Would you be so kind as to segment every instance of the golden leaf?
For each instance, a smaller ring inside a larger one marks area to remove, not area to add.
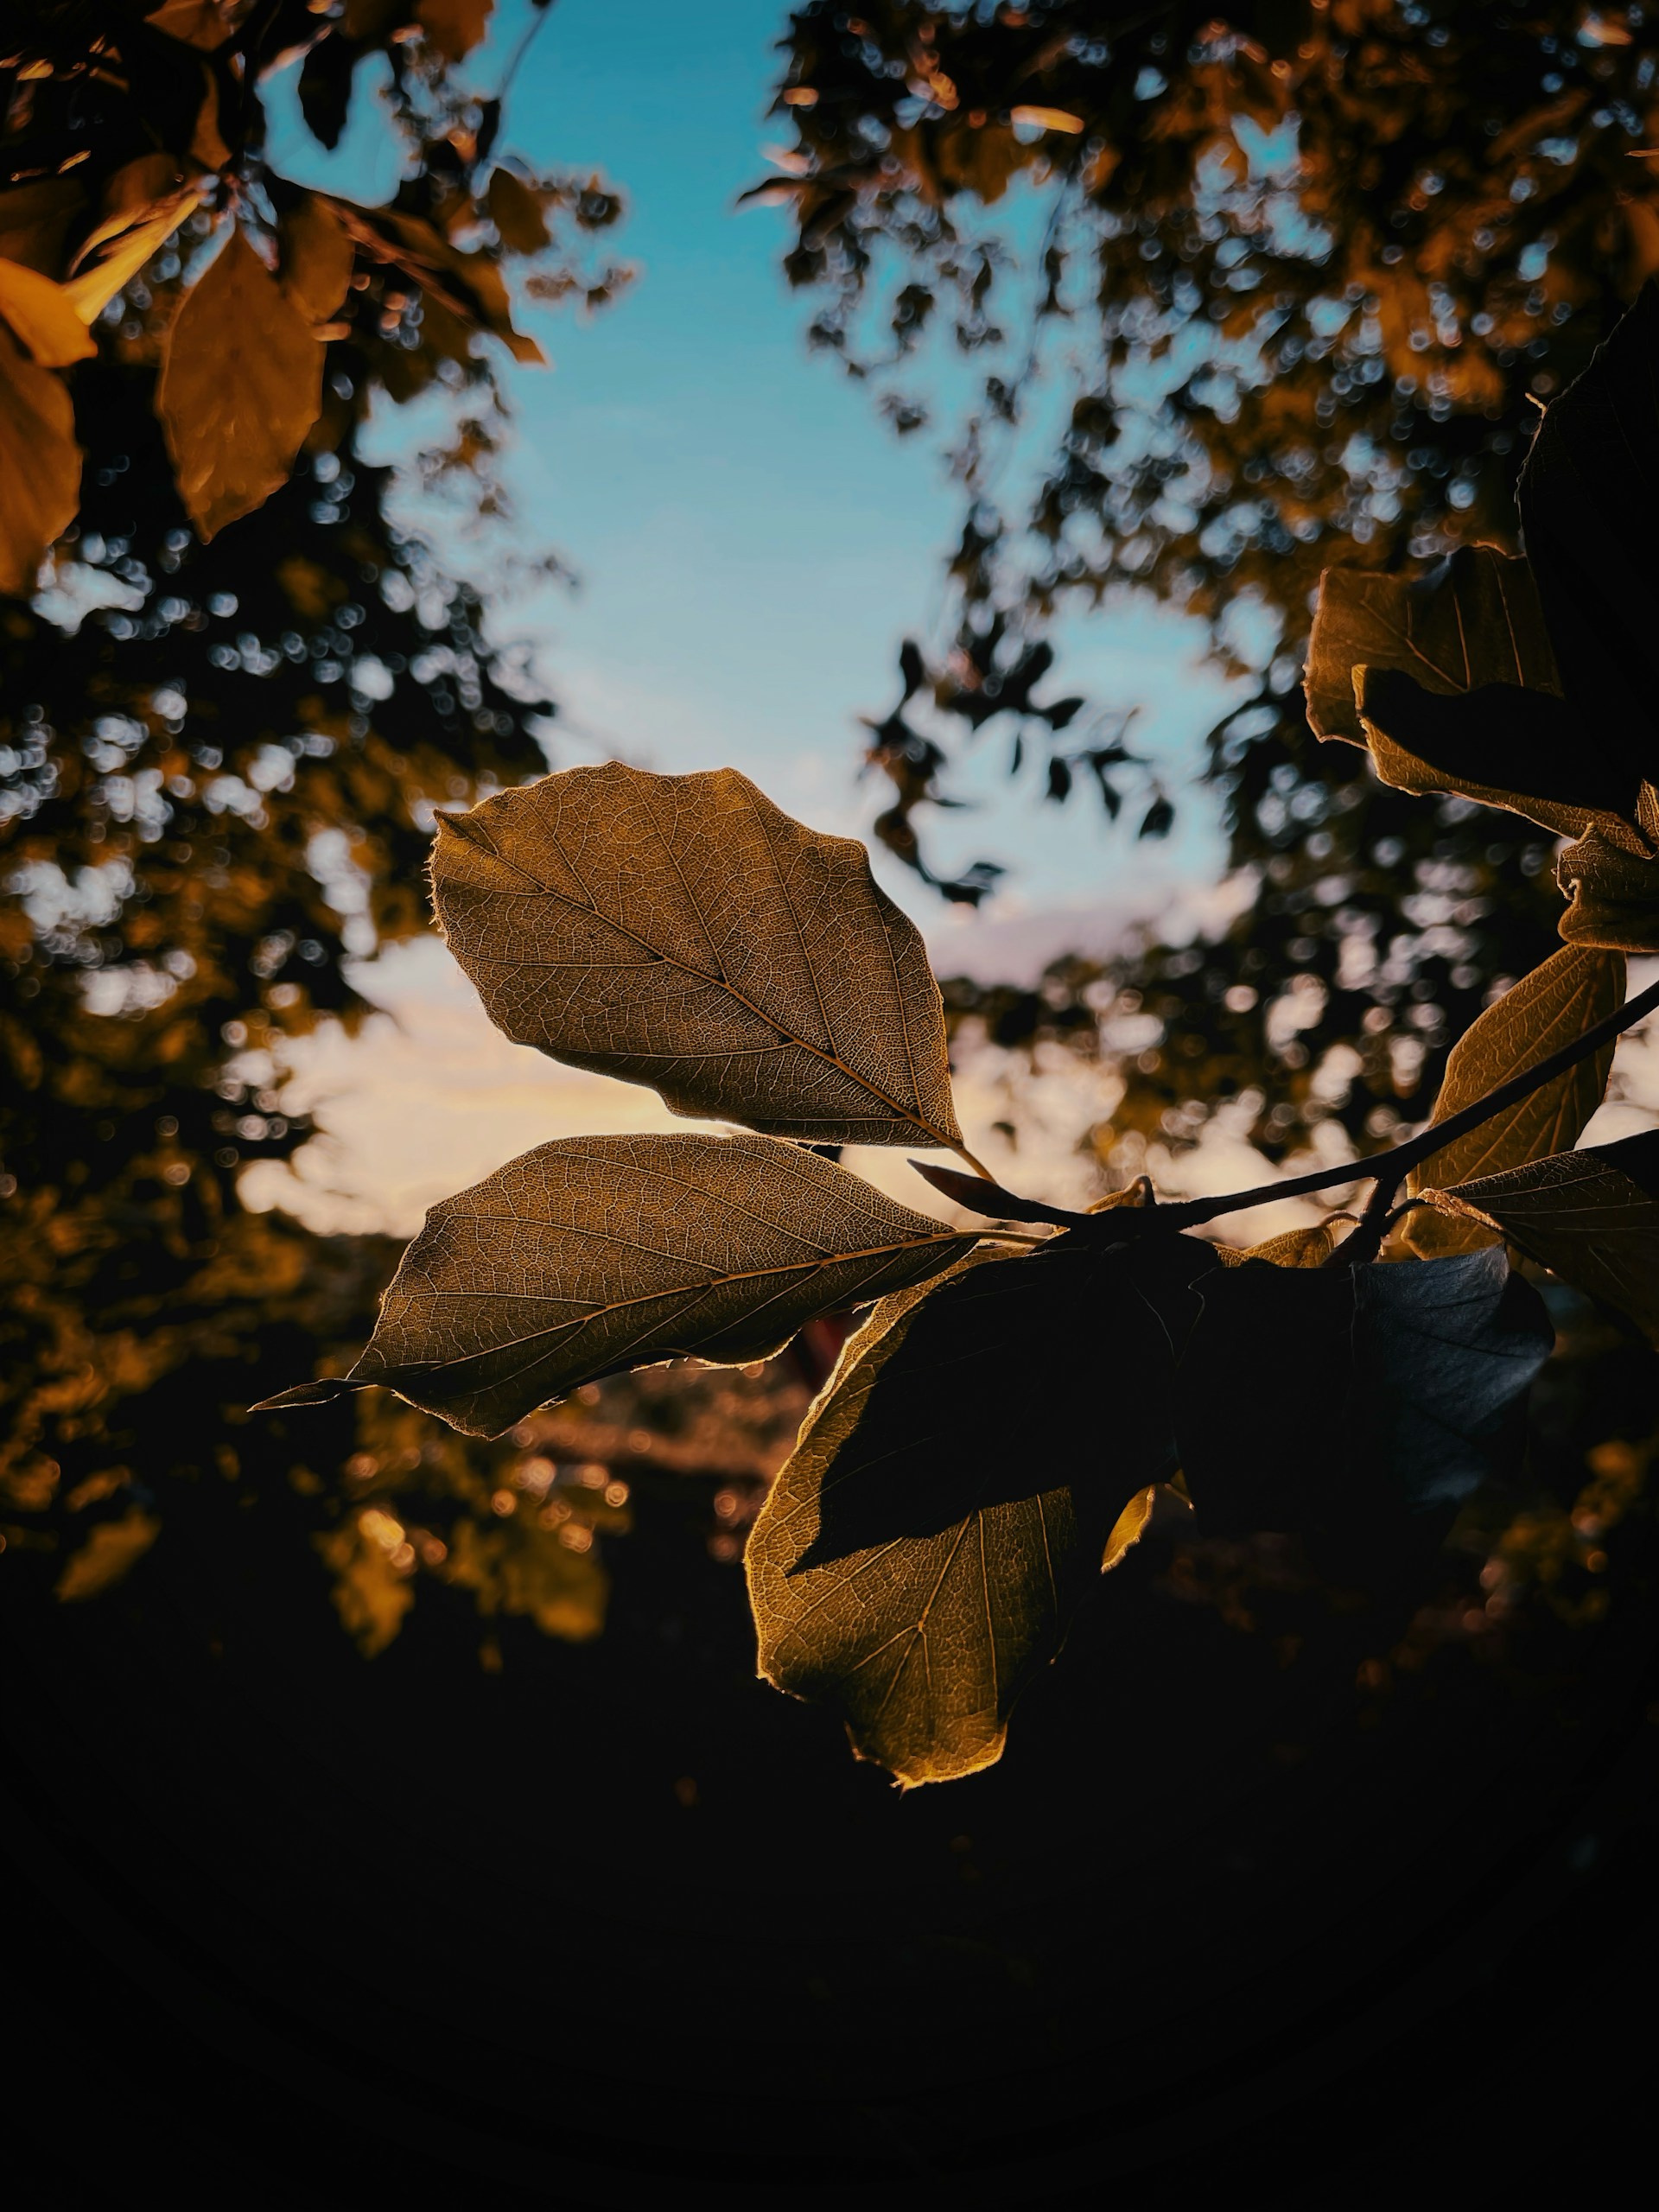
[[[685,1135],[566,1139],[540,1147],[431,1210],[389,1287],[371,1343],[347,1377],[296,1386],[267,1405],[316,1404],[368,1384],[383,1384],[470,1434],[496,1435],[531,1410],[602,1376],[690,1353],[716,1363],[741,1364],[775,1354],[812,1315],[843,1309],[940,1272],[971,1248],[976,1239],[904,1208],[820,1156],[770,1138]]]
[[[234,224],[224,248],[186,296],[168,334],[156,401],[182,499],[204,540],[258,505],[287,480],[302,442],[320,412],[323,352],[306,323]]]
[[[670,778],[614,764],[571,769],[491,798],[466,815],[441,817],[431,868],[435,904],[451,950],[476,985],[492,1019],[512,1039],[578,1065],[652,1085],[677,1113],[730,1118],[768,1133],[813,1141],[957,1146],[941,1001],[918,931],[874,882],[862,846],[810,831],[783,813],[741,774],[728,769]]]
[[[61,367],[96,353],[96,344],[71,298],[58,283],[34,270],[8,260],[0,260],[0,315],[39,365],[48,368]]]
[[[1013,1704],[1038,1667],[1058,1654],[1069,1616],[1092,1586],[1139,1494],[1175,1468],[1166,1402],[1174,1369],[1168,1336],[1122,1255],[1065,1236],[1026,1257],[970,1255],[941,1282],[887,1297],[846,1347],[756,1522],[745,1554],[762,1674],[781,1690],[832,1707],[845,1719],[856,1754],[885,1765],[906,1786],[972,1773],[1000,1757]],[[1101,1418],[1103,1361],[1127,1382]],[[1045,1378],[1039,1401],[1004,1378],[1039,1371]]]
[[[73,520],[78,507],[81,454],[74,437],[73,410],[69,394],[60,378],[29,359],[4,331],[0,331],[0,595],[26,596],[31,590],[48,549]]]
[[[353,245],[338,215],[326,199],[314,193],[306,194],[281,220],[279,281],[284,293],[313,324],[329,322],[347,296],[355,259]]]
[[[1516,1076],[1579,1038],[1624,1003],[1626,965],[1618,953],[1567,945],[1554,955],[1482,1013],[1452,1050],[1431,1121],[1442,1122]],[[1462,1184],[1571,1149],[1602,1102],[1615,1048],[1614,1040],[1433,1155],[1410,1179],[1408,1188]],[[1424,1257],[1476,1248],[1491,1238],[1482,1224],[1420,1208],[1405,1217],[1402,1240]]]
[[[117,172],[105,190],[106,213],[79,249],[73,271],[62,288],[83,321],[91,325],[111,299],[171,238],[197,204],[200,188],[194,183],[168,188],[162,180],[177,178],[176,168],[167,156],[145,156]],[[154,197],[133,197],[158,186],[162,187]]]
[[[1322,1268],[1343,1240],[1338,1222],[1333,1219],[1283,1232],[1252,1248],[1232,1248],[1219,1244],[1214,1249],[1223,1267],[1237,1268],[1250,1261],[1262,1261],[1277,1267],[1300,1269]],[[1344,1218],[1342,1227],[1350,1225]]]

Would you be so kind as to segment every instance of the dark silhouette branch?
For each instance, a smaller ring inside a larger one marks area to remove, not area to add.
[[[1420,1163],[1589,1057],[1659,1007],[1658,981],[1568,1044],[1459,1111],[1385,1152],[1230,1194],[1151,1206],[1113,1208],[1107,1216],[1071,1212],[1019,1197],[995,1185],[915,1160],[912,1163],[930,1183],[958,1203],[996,1218],[1045,1222],[1060,1228],[1109,1230],[1116,1239],[1150,1230],[1179,1231],[1252,1206],[1370,1180],[1375,1187],[1359,1226],[1342,1247],[1345,1265],[1375,1254],[1365,1247],[1382,1243],[1400,1185]]]

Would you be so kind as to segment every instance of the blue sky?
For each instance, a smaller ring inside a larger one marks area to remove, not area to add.
[[[588,321],[532,310],[524,319],[553,359],[552,370],[509,370],[518,437],[509,467],[522,546],[556,545],[583,579],[577,594],[546,592],[502,612],[500,626],[535,636],[563,715],[561,760],[620,755],[661,770],[739,765],[791,810],[820,826],[860,834],[882,803],[883,784],[857,779],[857,715],[891,703],[898,640],[938,615],[942,557],[960,522],[958,501],[926,442],[894,439],[859,387],[804,343],[807,308],[779,270],[787,213],[734,208],[739,193],[767,172],[761,148],[787,133],[766,111],[785,10],[775,0],[725,0],[714,10],[661,0],[559,0],[518,71],[502,143],[543,163],[599,168],[626,194],[630,212],[616,247],[640,272],[621,302]],[[918,914],[947,965],[1001,972],[1115,934],[1128,915],[1165,908],[1182,884],[1214,878],[1219,858],[1207,806],[1195,795],[1174,849],[1165,852],[1107,834],[1087,794],[1062,812],[1006,782],[1007,737],[993,730],[957,781],[976,810],[937,820],[932,834],[940,860],[958,865],[983,854],[1011,867],[1007,888],[982,920],[940,910],[912,877],[883,864],[889,888]],[[1196,626],[1141,606],[1071,626],[1063,688],[1140,709],[1135,738],[1185,776],[1226,694]],[[291,87],[275,86],[276,159],[292,171],[377,198],[393,187],[372,103],[360,100],[353,138],[333,162],[321,158],[292,118]],[[473,62],[478,82],[493,86],[526,17],[522,0],[505,0],[496,35]],[[407,442],[410,427],[391,414],[383,433],[389,451]]]
[[[766,113],[779,0],[728,0],[698,10],[676,0],[559,0],[517,79],[502,143],[537,164],[598,167],[626,194],[630,212],[615,247],[640,273],[620,302],[591,321],[529,311],[554,367],[506,372],[518,429],[507,470],[525,552],[556,545],[583,578],[576,594],[550,590],[495,611],[499,634],[532,637],[560,708],[559,762],[618,756],[667,772],[737,765],[804,821],[864,836],[887,786],[857,776],[860,715],[892,703],[899,639],[938,619],[942,558],[961,523],[957,499],[925,442],[894,439],[860,389],[804,343],[808,309],[782,279],[783,213],[735,210],[737,194],[766,172],[761,148],[786,134]],[[1060,810],[1006,782],[1007,737],[993,729],[955,780],[976,810],[938,817],[931,832],[942,865],[990,856],[1011,868],[1005,887],[981,915],[944,906],[910,874],[878,854],[877,873],[923,928],[939,970],[1023,980],[1063,950],[1104,950],[1135,918],[1187,929],[1213,893],[1222,857],[1211,808],[1190,786],[1198,740],[1230,696],[1193,625],[1142,604],[1072,624],[1064,639],[1063,689],[1140,710],[1135,741],[1159,756],[1186,805],[1168,847],[1108,832],[1087,792]],[[546,1137],[667,1122],[653,1095],[556,1066],[498,1038],[435,940],[376,962],[363,983],[391,1018],[356,1042],[325,1033],[297,1048],[295,1103],[319,1109],[332,1137],[302,1155],[301,1181],[251,1170],[249,1198],[296,1206],[319,1226],[413,1228],[423,1206]],[[324,157],[298,123],[290,75],[268,86],[276,166],[365,201],[386,197],[397,181],[374,101],[359,98],[347,144]],[[1071,1145],[1106,1102],[1078,1103],[1044,1171],[1022,1154],[1022,1172],[1071,1196]],[[524,18],[524,0],[505,0],[498,35],[474,60],[480,85],[494,86]],[[995,1077],[962,1102],[971,1142],[991,1158],[990,1123],[1010,1109]],[[389,454],[408,448],[419,427],[390,410],[380,434]],[[908,1173],[876,1154],[870,1173]]]

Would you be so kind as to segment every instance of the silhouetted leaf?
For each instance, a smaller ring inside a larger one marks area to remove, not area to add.
[[[323,352],[305,318],[283,294],[235,224],[222,251],[185,297],[168,336],[157,400],[182,499],[204,540],[258,505],[287,480],[300,447],[320,410]]]
[[[1351,1420],[1368,1453],[1375,1454],[1391,1484],[1415,1507],[1432,1507],[1458,1501],[1497,1469],[1508,1437],[1509,1418],[1554,1348],[1554,1331],[1537,1291],[1511,1271],[1503,1249],[1494,1248],[1432,1261],[1363,1267],[1354,1270],[1356,1392]]]
[[[11,261],[0,259],[0,315],[35,362],[45,368],[60,367],[95,354],[96,344],[69,296],[52,279]]]
[[[268,1405],[318,1404],[354,1388],[382,1383],[470,1434],[495,1435],[531,1410],[598,1376],[686,1354],[733,1364],[771,1356],[812,1315],[842,1309],[937,1274],[970,1249],[975,1240],[897,1205],[839,1167],[795,1146],[764,1138],[685,1135],[566,1139],[540,1147],[431,1210],[389,1287],[371,1344],[347,1377],[299,1385]]]
[[[5,331],[0,331],[0,594],[22,596],[30,593],[48,546],[72,522],[78,505],[81,455],[75,440],[73,403],[62,379],[30,359]]]
[[[1548,407],[1534,436],[1517,492],[1525,539],[1566,695],[1633,785],[1659,779],[1659,733],[1655,711],[1659,689],[1659,553],[1654,537],[1653,488],[1659,477],[1659,295],[1649,282],[1581,373]]]
[[[1007,1262],[976,1254],[936,1287],[887,1298],[847,1345],[753,1528],[746,1555],[763,1674],[779,1688],[832,1707],[846,1719],[855,1750],[912,1784],[969,1773],[999,1757],[1012,1704],[1035,1668],[1057,1652],[1069,1616],[1099,1571],[1107,1539],[1135,1494],[1173,1470],[1167,1397],[1174,1367],[1166,1331],[1134,1281],[1127,1258],[1070,1240]]]
[[[1656,1131],[1608,1145],[1562,1153],[1505,1173],[1424,1194],[1435,1207],[1490,1224],[1522,1251],[1588,1295],[1618,1310],[1650,1338],[1659,1343],[1659,1135]]]
[[[351,99],[353,76],[360,49],[340,34],[327,34],[308,49],[302,64],[297,86],[299,105],[306,124],[321,143],[330,151],[337,148],[345,128]]]
[[[806,830],[731,769],[670,778],[613,763],[566,771],[491,798],[467,815],[441,817],[431,868],[435,904],[451,950],[475,983],[493,1020],[511,1037],[576,1065],[652,1085],[678,1113],[731,1118],[770,1133],[817,1142],[957,1144],[960,1139],[950,1097],[941,1001],[918,931],[874,884],[861,845]]]
[[[1619,954],[1567,945],[1480,1014],[1451,1053],[1432,1120],[1443,1122],[1523,1071],[1576,1040],[1624,1003],[1626,965]],[[1408,1180],[1408,1189],[1459,1184],[1570,1149],[1602,1103],[1615,1047],[1612,1042],[1433,1155]],[[1413,1211],[1403,1224],[1404,1241],[1425,1255],[1478,1247],[1491,1235],[1478,1224],[1430,1211]]]
[[[1441,1503],[1503,1467],[1510,1438],[1503,1418],[1548,1356],[1554,1337],[1541,1301],[1497,1248],[1441,1259],[1351,1268],[1268,1265],[1255,1260],[1218,1268],[1193,1285],[1203,1308],[1182,1349],[1174,1402],[1178,1446],[1202,1535],[1352,1525],[1393,1503],[1423,1507]]]

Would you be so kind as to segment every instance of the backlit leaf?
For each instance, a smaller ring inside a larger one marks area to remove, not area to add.
[[[1622,1313],[1650,1339],[1659,1343],[1659,1131],[1609,1144],[1563,1153],[1500,1174],[1424,1194],[1435,1207],[1489,1223],[1516,1247],[1581,1291]]]
[[[761,1130],[813,1141],[951,1145],[960,1141],[950,1098],[941,999],[916,927],[875,886],[861,845],[805,830],[732,769],[670,778],[613,763],[566,771],[492,798],[466,815],[441,817],[431,868],[435,904],[451,950],[476,985],[493,1020],[511,1037],[573,1064],[653,1086],[677,1113],[734,1119]]]
[[[302,442],[320,412],[323,352],[306,319],[266,270],[235,224],[223,249],[184,299],[168,336],[156,402],[184,503],[204,540],[259,505],[287,480]]]
[[[1569,903],[1560,924],[1560,933],[1570,944],[1635,952],[1659,951],[1659,859],[1634,850],[1595,826],[1559,854],[1557,880]]]
[[[1248,1249],[1216,1246],[1216,1255],[1224,1267],[1239,1267],[1254,1259],[1281,1268],[1308,1269],[1322,1268],[1342,1243],[1345,1229],[1352,1224],[1332,1220],[1284,1232]]]
[[[1550,1351],[1554,1334],[1536,1292],[1511,1272],[1503,1250],[1495,1248],[1441,1259],[1317,1270],[1249,1263],[1216,1270],[1194,1286],[1204,1308],[1182,1351],[1174,1402],[1178,1446],[1201,1534],[1362,1525],[1368,1512],[1443,1503],[1503,1467],[1514,1439],[1505,1420]]]
[[[74,269],[62,288],[83,321],[91,325],[113,297],[172,237],[196,206],[200,195],[197,185],[163,185],[154,197],[129,198],[129,193],[145,194],[164,178],[177,174],[166,156],[144,156],[116,174],[105,195],[113,201],[104,219],[80,247]]]
[[[1483,1012],[1451,1052],[1432,1120],[1442,1122],[1522,1071],[1576,1040],[1624,1003],[1626,964],[1619,953],[1565,946]],[[1411,1178],[1408,1188],[1461,1183],[1570,1149],[1602,1102],[1616,1045],[1613,1041],[1432,1156]],[[1478,1224],[1419,1209],[1406,1217],[1402,1234],[1413,1249],[1427,1255],[1478,1247],[1491,1236]]]
[[[38,365],[48,368],[64,366],[95,353],[97,346],[68,295],[52,279],[10,260],[0,260],[0,315]]]
[[[40,565],[51,543],[70,524],[78,507],[81,454],[75,441],[73,404],[62,379],[29,358],[5,331],[0,329],[0,595],[25,595],[33,590]]]
[[[1332,569],[1323,575],[1306,674],[1309,718],[1319,736],[1368,744],[1382,780],[1413,791],[1449,790],[1527,814],[1564,834],[1580,835],[1597,812],[1634,803],[1634,785],[1613,767],[1563,701],[1528,563],[1484,547],[1462,548],[1420,578],[1408,579],[1358,569]]]
[[[284,292],[312,324],[331,321],[346,297],[354,264],[354,247],[338,215],[325,198],[308,193],[282,219],[279,227],[281,253],[279,280]]]
[[[347,1377],[296,1386],[269,1405],[321,1403],[350,1389],[380,1383],[470,1434],[495,1435],[532,1410],[596,1377],[686,1354],[727,1364],[771,1357],[813,1315],[843,1309],[938,1274],[971,1249],[974,1239],[904,1208],[823,1158],[774,1139],[685,1135],[567,1139],[543,1145],[430,1211],[387,1290],[372,1341]]]
[[[1138,1494],[1173,1470],[1167,1401],[1174,1366],[1168,1337],[1122,1255],[1068,1238],[1018,1260],[974,1255],[942,1283],[887,1298],[847,1345],[756,1522],[746,1554],[763,1674],[780,1689],[831,1707],[845,1719],[856,1752],[888,1768],[906,1785],[969,1774],[1000,1756],[1013,1703],[1035,1669],[1058,1652],[1068,1618],[1099,1572],[1109,1536]]]

